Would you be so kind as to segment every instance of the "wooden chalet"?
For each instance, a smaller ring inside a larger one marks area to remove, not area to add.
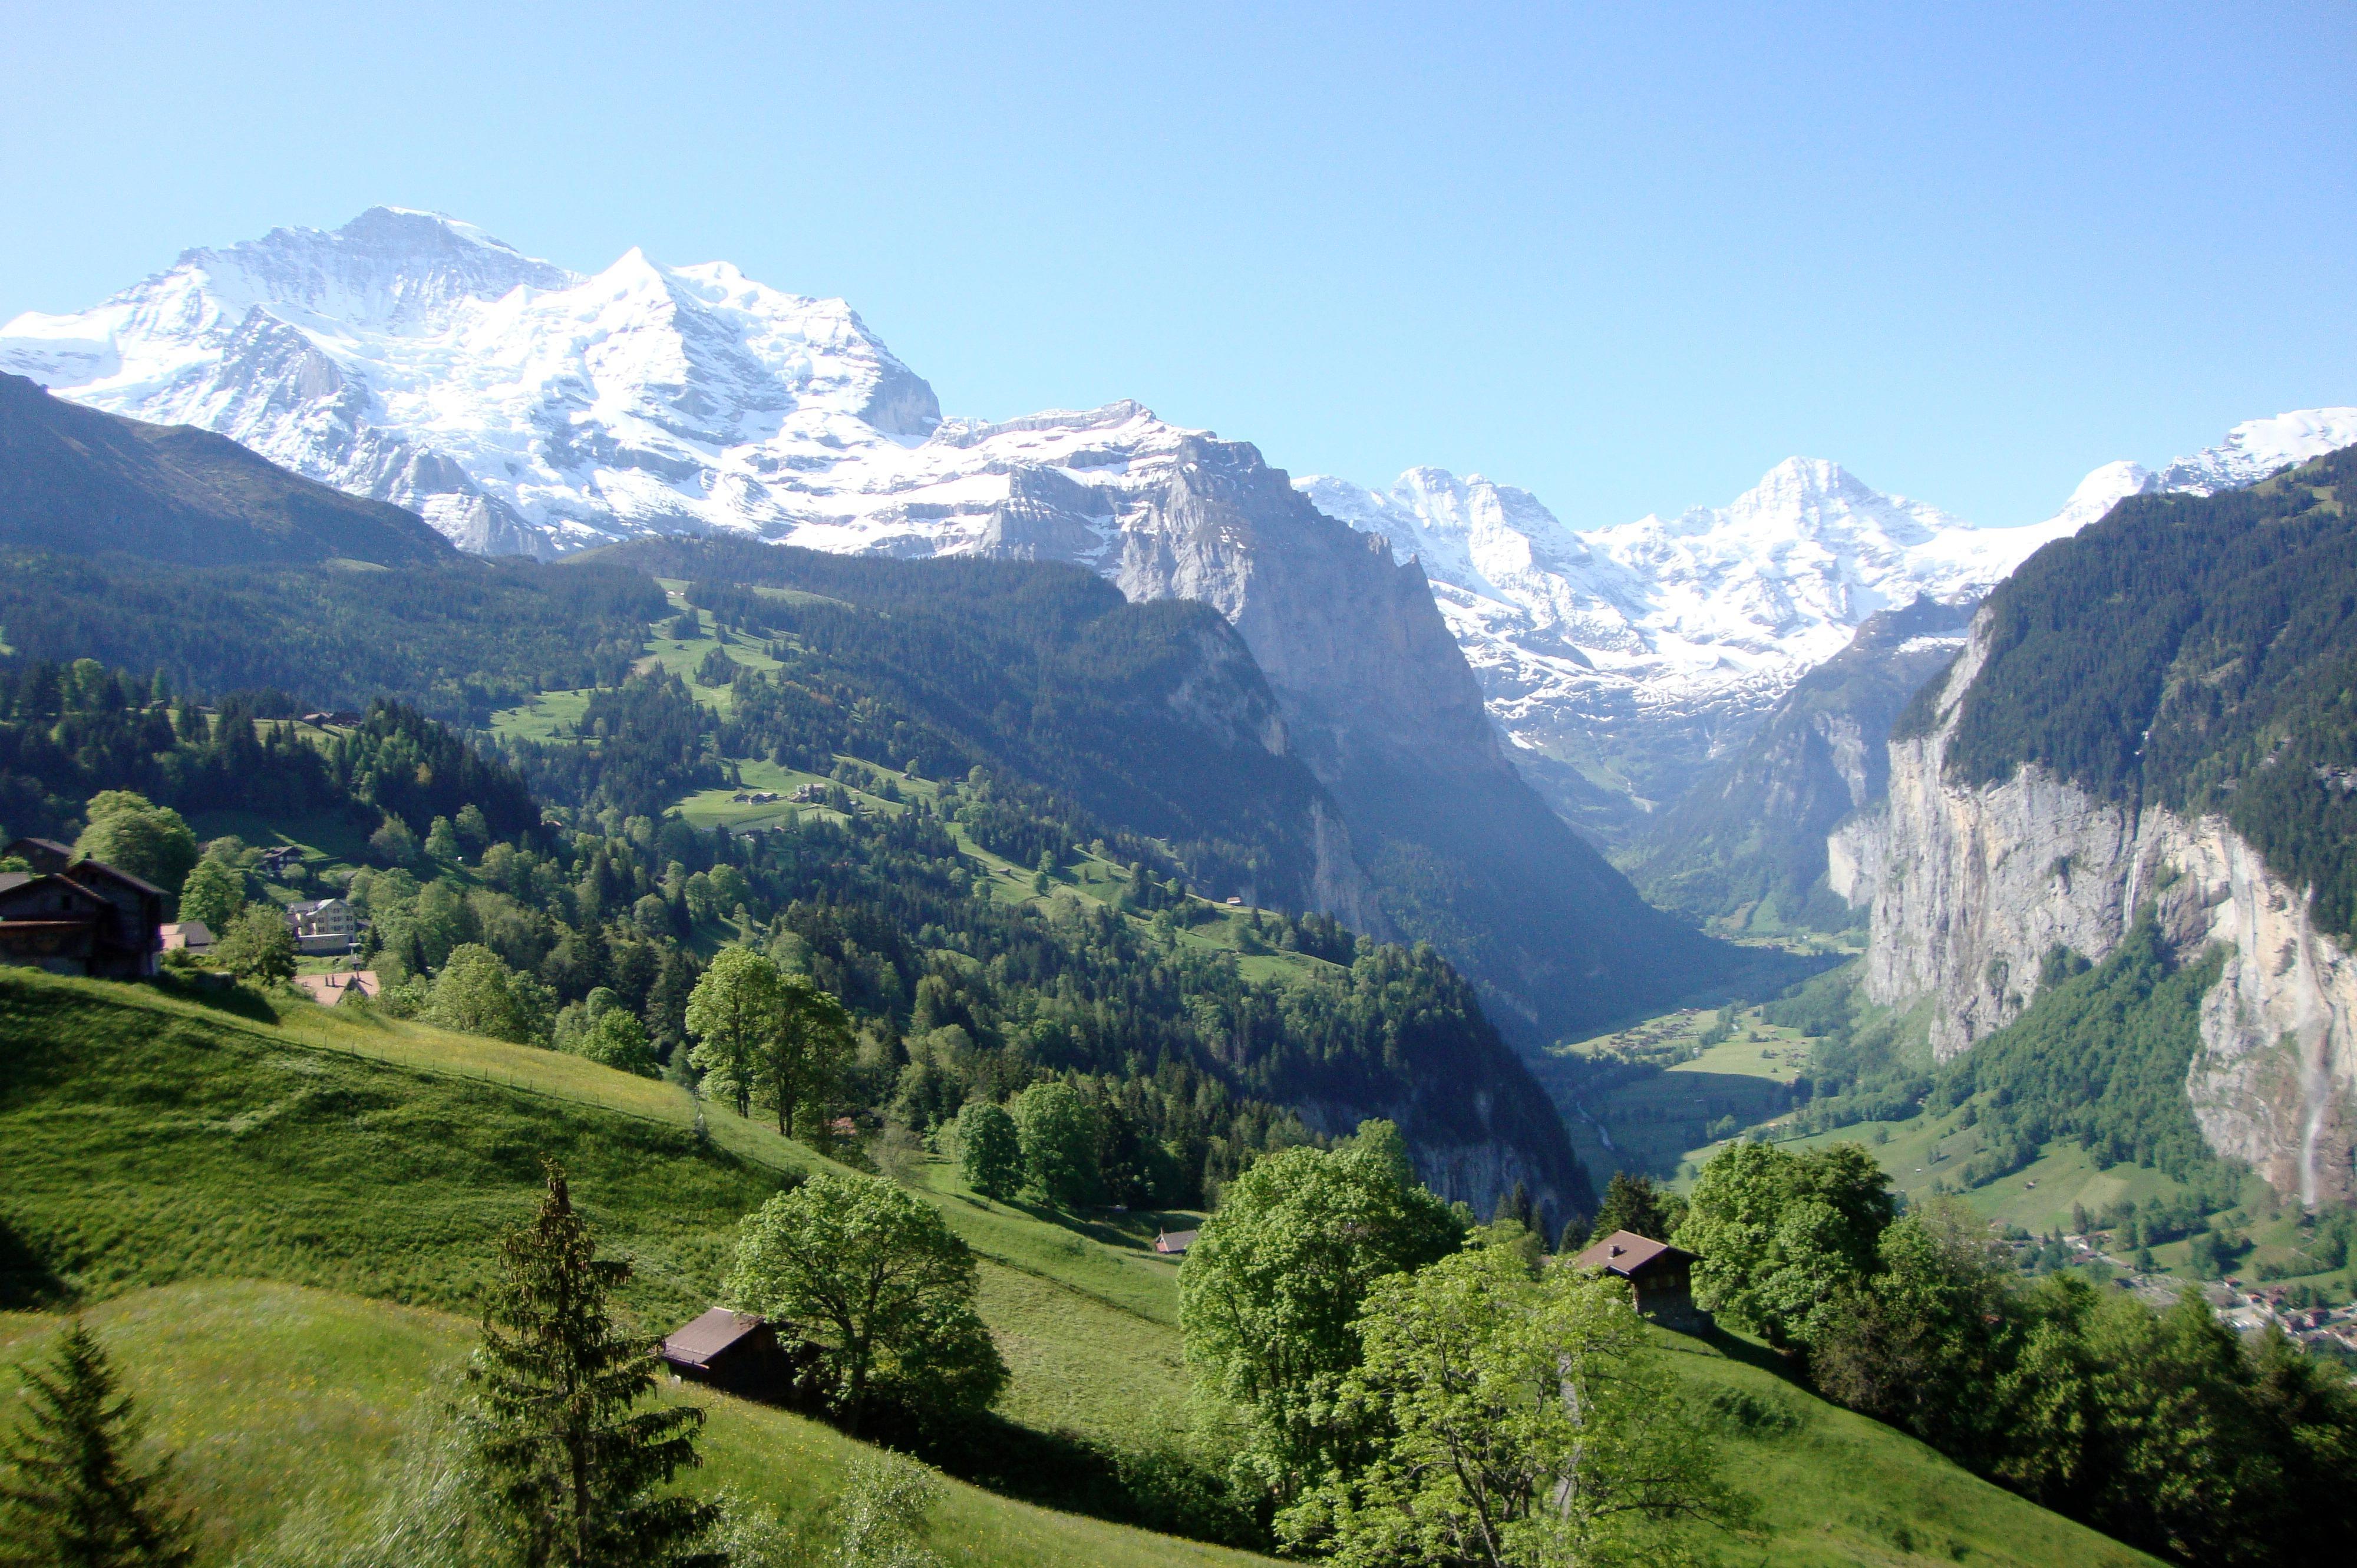
[[[1158,1230],[1153,1248],[1158,1253],[1178,1258],[1187,1253],[1200,1233],[1198,1230],[1186,1230],[1175,1231]]]
[[[22,857],[32,871],[0,873],[0,963],[37,967],[54,972],[103,978],[144,978],[156,972],[166,898],[162,890],[126,872],[92,859],[73,860],[70,849],[49,840],[24,839],[11,843],[0,855]]]
[[[1618,1230],[1587,1249],[1571,1261],[1574,1267],[1599,1269],[1629,1281],[1635,1306],[1642,1315],[1667,1326],[1692,1331],[1709,1327],[1710,1318],[1694,1304],[1690,1273],[1696,1256],[1677,1247],[1626,1230]]]

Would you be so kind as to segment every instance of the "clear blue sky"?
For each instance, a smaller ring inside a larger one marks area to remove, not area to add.
[[[1730,499],[1781,456],[1804,452],[1990,525],[2044,516],[2090,466],[2199,448],[2241,417],[2357,399],[2357,11],[2351,4],[1427,7],[456,5],[166,7],[1,1],[0,311],[80,308],[199,244],[227,243],[278,224],[334,225],[378,201],[453,212],[534,253],[594,271],[634,243],[670,263],[725,257],[779,287],[847,297],[955,413],[992,416],[1135,396],[1172,419],[1255,441],[1280,466],[1377,481],[1425,462],[1528,486],[1577,527]]]

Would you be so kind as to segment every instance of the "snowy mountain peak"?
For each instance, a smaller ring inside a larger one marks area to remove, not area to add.
[[[1926,596],[1951,605],[1978,598],[2036,550],[2099,519],[2123,498],[2157,489],[2210,490],[2251,482],[2286,465],[2357,441],[2357,410],[2330,408],[2239,424],[2224,444],[2153,472],[2133,462],[2108,463],[2090,472],[2054,517],[2023,528],[1979,529],[1930,504],[1879,492],[1833,461],[1795,456],[1779,463],[1730,504],[1574,533],[1530,492],[1434,467],[1410,468],[1383,493],[1323,475],[1297,481],[1320,510],[1387,540],[1398,557],[1418,556],[1498,718],[1523,746],[1595,774],[1625,779],[1633,740],[1650,730],[1663,797],[1736,739],[1802,674],[1842,649],[1869,615]]]
[[[2157,488],[2154,472],[2135,462],[2123,460],[2105,464],[2091,471],[2073,490],[2061,510],[2040,528],[2070,533],[2102,518],[2119,501],[2130,496],[2146,493]]]
[[[199,250],[91,310],[70,316],[26,315],[0,328],[0,366],[110,412],[215,429],[311,478],[416,509],[468,549],[553,553],[640,532],[735,527],[777,535],[809,515],[810,473],[862,449],[921,442],[941,422],[935,395],[839,299],[817,300],[765,287],[723,262],[668,269],[635,247],[592,276],[533,258],[460,220],[411,209],[374,207],[336,231],[288,227],[222,250]]]
[[[2237,424],[2221,445],[2171,463],[2156,475],[2155,489],[2208,495],[2257,482],[2282,469],[2357,443],[2357,406],[2299,411]]]

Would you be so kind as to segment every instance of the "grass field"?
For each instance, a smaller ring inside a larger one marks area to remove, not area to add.
[[[1562,1110],[1577,1150],[1592,1172],[1626,1171],[1679,1179],[1716,1147],[1710,1129],[1730,1119],[1740,1128],[1770,1121],[1788,1109],[1787,1089],[1806,1064],[1810,1041],[1795,1031],[1768,1024],[1755,1007],[1738,1011],[1729,1038],[1706,1047],[1700,1042],[1717,1015],[1695,1008],[1681,1009],[1613,1032],[1558,1047],[1537,1069]]]
[[[371,1504],[415,1411],[462,1354],[495,1235],[529,1211],[543,1151],[564,1157],[605,1247],[639,1269],[625,1305],[651,1327],[706,1305],[738,1214],[823,1155],[710,1107],[703,1140],[683,1091],[560,1055],[299,1004],[238,1001],[242,1013],[138,988],[0,972],[0,1144],[10,1151],[10,1180],[0,1190],[0,1262],[9,1300],[77,1291],[206,1499],[217,1563],[304,1520],[348,1520]],[[2144,1560],[1974,1478],[1918,1444],[1813,1399],[1747,1341],[1663,1336],[1688,1386],[1727,1427],[1731,1478],[1762,1498],[1770,1536],[1730,1559],[1771,1564],[2126,1563]],[[1012,1434],[1065,1431],[1141,1448],[1183,1440],[1185,1415],[1174,1266],[1147,1250],[1154,1228],[1194,1216],[1076,1215],[981,1200],[932,1161],[908,1174],[983,1259],[983,1308],[1015,1376],[1000,1408]],[[1243,1559],[950,1485],[938,1517],[935,1542],[960,1562],[1125,1564]],[[817,1531],[855,1444],[797,1416],[702,1394],[713,1412],[703,1487],[726,1484]],[[39,1310],[0,1314],[0,1361],[24,1354],[52,1325]]]
[[[86,1319],[111,1350],[152,1422],[152,1440],[179,1454],[182,1496],[200,1515],[206,1563],[252,1557],[284,1533],[323,1524],[349,1528],[361,1520],[402,1458],[405,1441],[453,1390],[476,1329],[463,1317],[284,1284],[245,1280],[206,1280],[132,1292],[90,1308]],[[686,1479],[689,1489],[708,1494],[722,1487],[770,1509],[810,1541],[827,1539],[830,1505],[860,1446],[817,1422],[685,1386],[673,1386],[664,1396],[705,1406],[704,1466]],[[931,1521],[931,1543],[954,1562],[996,1565],[1046,1563],[1129,1565],[1244,1563],[1250,1556],[1028,1506],[947,1479]],[[0,1314],[0,1367],[39,1353],[59,1319],[41,1313]]]

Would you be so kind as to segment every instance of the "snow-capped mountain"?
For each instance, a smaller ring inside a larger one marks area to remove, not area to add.
[[[1296,481],[1323,511],[1387,541],[1397,558],[1422,561],[1451,629],[1480,679],[1488,704],[1562,806],[1603,829],[1596,789],[1644,807],[1676,797],[1702,766],[1743,736],[1799,677],[1846,647],[1868,616],[1926,597],[1953,605],[1979,597],[2037,549],[2098,519],[2123,497],[2157,489],[2214,493],[2357,440],[2357,408],[2307,411],[2240,424],[2222,445],[2153,471],[2126,461],[2093,469],[2052,518],[2023,527],[1977,528],[1927,503],[1878,492],[1830,461],[1792,457],[1731,504],[1582,532],[1570,530],[1529,491],[1433,468],[1409,469],[1385,492],[1320,475]],[[1584,789],[1550,759],[1586,779]]]
[[[589,277],[529,257],[467,225],[436,215],[379,208],[334,231],[285,228],[221,251],[198,250],[93,309],[69,316],[24,315],[0,328],[0,364],[80,402],[147,421],[193,424],[227,435],[305,476],[412,508],[468,549],[549,554],[642,532],[742,528],[777,537],[806,520],[832,521],[866,509],[813,507],[811,491],[870,491],[866,457],[902,458],[942,424],[932,391],[889,353],[844,302],[788,295],[752,282],[724,263],[665,269],[635,250]]]
[[[845,304],[767,289],[723,263],[667,268],[634,251],[591,276],[529,258],[469,226],[427,213],[377,208],[337,231],[282,230],[222,251],[199,251],[87,312],[21,316],[0,329],[0,367],[113,413],[213,429],[309,478],[410,507],[468,549],[548,555],[643,533],[729,530],[826,551],[1002,555],[1082,564],[1137,599],[1183,597],[1211,604],[1233,623],[1268,682],[1284,723],[1268,742],[1305,759],[1342,815],[1317,822],[1314,901],[1363,931],[1427,938],[1477,979],[1495,1017],[1519,1038],[1542,1042],[1671,1000],[1727,961],[1655,910],[1549,810],[1515,768],[1418,567],[1318,510],[1251,446],[1168,424],[1134,402],[994,423],[942,418],[931,389],[889,352]]]
[[[932,390],[876,338],[848,305],[771,290],[723,262],[666,268],[635,250],[593,275],[533,259],[468,225],[433,214],[380,207],[333,231],[287,228],[223,250],[198,250],[94,308],[68,316],[22,315],[0,329],[0,367],[110,413],[221,432],[304,476],[414,509],[463,548],[546,556],[640,533],[729,530],[831,551],[1008,553],[1087,564],[1135,596],[1199,596],[1236,618],[1274,677],[1286,656],[1275,635],[1245,625],[1254,567],[1249,553],[1173,550],[1172,484],[1201,467],[1209,440],[1130,403],[993,424],[942,418]],[[1729,506],[1578,533],[1524,490],[1417,468],[1383,494],[1329,478],[1298,481],[1316,507],[1419,561],[1490,708],[1560,807],[1600,825],[1675,795],[1805,671],[1840,650],[1869,614],[1927,594],[1947,601],[1979,596],[2033,550],[2147,487],[2213,491],[2357,437],[2357,410],[2333,408],[2248,423],[2219,446],[2152,473],[2125,462],[2096,469],[2052,520],[2023,529],[1977,530],[1926,504],[1879,494],[1831,463],[1792,458]]]

